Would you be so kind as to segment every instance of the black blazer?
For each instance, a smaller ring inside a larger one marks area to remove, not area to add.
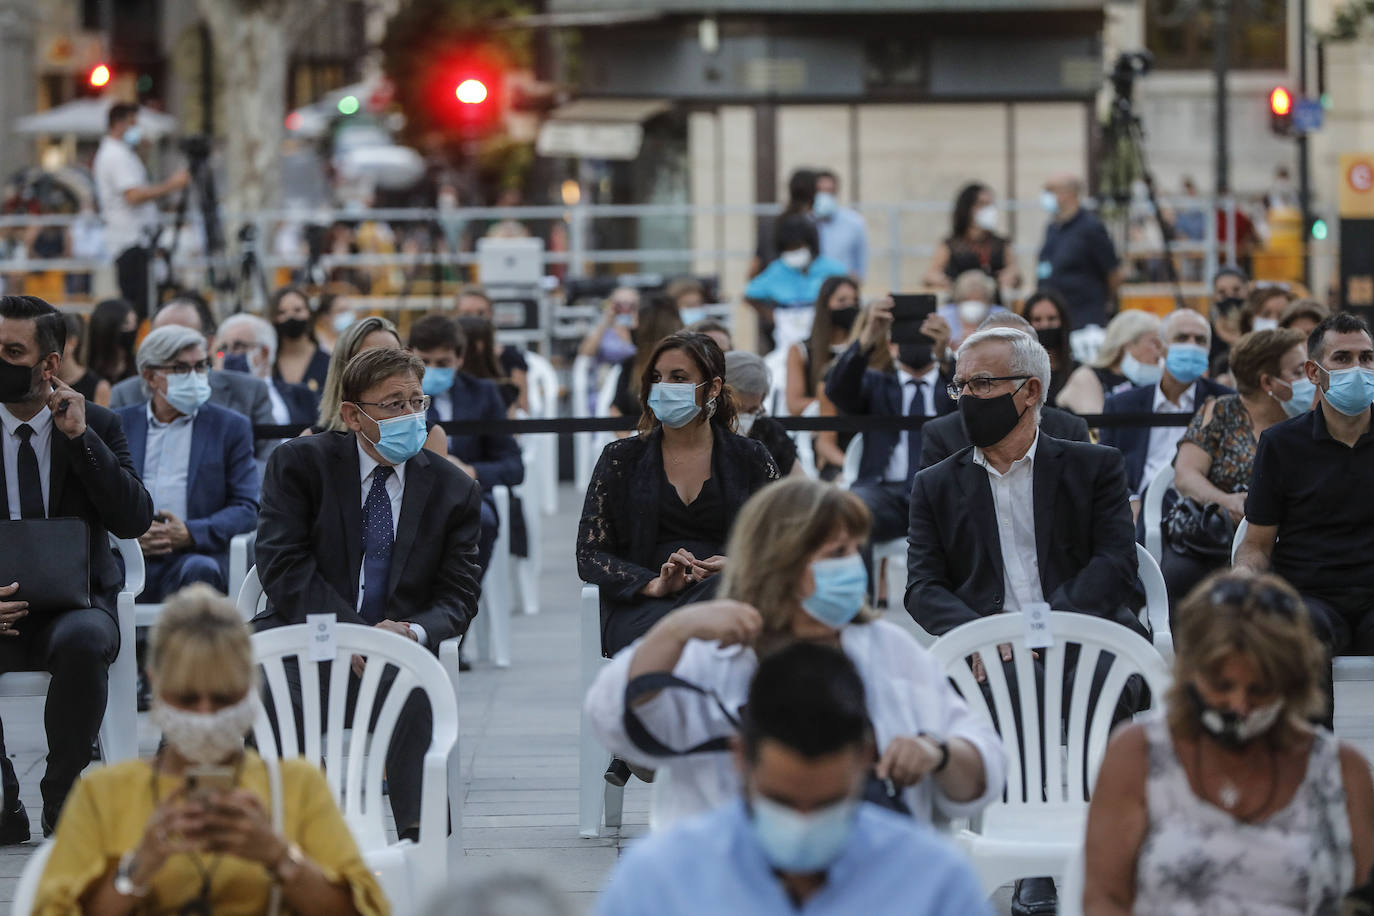
[[[1127,486],[1130,494],[1142,494],[1149,481],[1142,480],[1149,449],[1151,427],[1104,427],[1100,431],[1100,444],[1118,448],[1125,458]],[[1104,403],[1103,414],[1152,414],[1156,385],[1133,388],[1108,397]],[[1207,398],[1236,393],[1231,389],[1205,378],[1195,381],[1194,398],[1195,405],[1199,410]]]
[[[523,482],[525,471],[520,448],[513,435],[501,433],[484,433],[477,435],[452,435],[447,438],[449,454],[474,467],[479,482],[486,491],[497,485],[514,486]],[[496,382],[475,377],[461,371],[455,373],[455,381],[449,392],[454,420],[480,420],[503,421],[507,419],[506,406]],[[436,408],[432,406],[427,418],[437,424],[440,419]]]
[[[308,426],[314,424],[318,417],[319,396],[304,385],[288,383],[278,378],[272,378],[271,383],[287,407],[289,414],[288,422],[292,424],[303,424]]]
[[[124,573],[108,539],[108,533],[125,540],[142,536],[151,525],[155,509],[135,470],[119,418],[110,410],[89,402],[85,405],[87,429],[80,438],[70,440],[54,427],[51,432],[49,495],[49,517],[79,517],[88,524],[92,603],[115,617],[117,594],[124,581]],[[8,492],[3,467],[0,467],[0,511],[8,513]]]
[[[647,435],[620,439],[606,446],[594,470],[585,499],[575,550],[580,579],[601,589],[603,599],[630,601],[659,574],[652,555],[658,539],[660,478],[663,463],[661,426]],[[731,522],[745,501],[757,490],[780,475],[764,444],[713,426],[714,446],[711,463]]]
[[[1054,610],[1080,612],[1120,622],[1142,636],[1146,633],[1134,613],[1145,601],[1137,575],[1137,558],[1121,456],[1112,448],[1040,436],[1033,467],[1034,510],[1038,567],[1044,596]],[[987,471],[974,463],[971,447],[916,475],[911,498],[906,609],[927,631],[938,636],[963,623],[1004,610],[1004,578],[998,527]]]
[[[863,351],[856,341],[840,355],[826,378],[825,389],[827,397],[845,414],[864,416],[901,416],[903,400],[900,382],[895,372],[884,373],[867,368],[871,351]],[[901,430],[879,430],[864,433],[863,449],[857,482],[881,481],[902,436]],[[941,370],[933,399],[936,416],[945,416],[955,411],[955,403],[950,399],[946,390],[950,378]],[[922,450],[923,426],[911,430],[910,468],[914,471]]]
[[[287,441],[272,454],[264,483],[256,544],[257,571],[270,603],[254,621],[257,630],[303,622],[307,613],[335,613],[340,622],[363,623],[356,609],[362,554],[362,485],[356,439],[352,432],[326,432]],[[386,612],[390,619],[417,623],[425,629],[432,652],[441,641],[463,633],[477,612],[481,576],[475,564],[480,518],[480,487],[445,459],[423,450],[406,463],[403,501],[392,555]]]
[[[961,417],[956,413],[927,422],[923,427],[919,467],[923,470],[936,464],[953,454],[971,445],[963,426]],[[1083,419],[1067,411],[1044,405],[1040,420],[1040,431],[1057,439],[1082,442],[1090,441],[1089,428]]]

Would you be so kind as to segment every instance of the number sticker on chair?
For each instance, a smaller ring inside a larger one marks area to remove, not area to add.
[[[313,662],[332,661],[337,653],[336,626],[337,618],[335,614],[306,614],[306,620],[309,636],[308,660]]]
[[[1025,641],[1028,648],[1035,649],[1052,647],[1054,643],[1050,620],[1050,613],[1051,609],[1048,603],[1029,603],[1025,605],[1022,612],[1025,625]]]

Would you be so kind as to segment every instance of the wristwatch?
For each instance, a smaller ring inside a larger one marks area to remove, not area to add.
[[[292,842],[288,846],[283,856],[270,870],[274,878],[281,884],[288,884],[295,878],[306,862],[305,854],[296,843]]]
[[[917,736],[925,738],[935,743],[939,749],[941,757],[938,765],[934,768],[933,772],[938,774],[946,769],[950,759],[950,754],[948,742],[942,738],[930,732],[921,732]]]
[[[134,853],[131,849],[122,856],[116,868],[113,885],[116,893],[126,897],[145,898],[149,892],[149,887],[136,885],[132,879],[134,859]]]

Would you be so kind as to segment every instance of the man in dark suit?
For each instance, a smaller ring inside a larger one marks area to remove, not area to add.
[[[1131,610],[1143,603],[1120,454],[1112,449],[1040,435],[1039,416],[1050,382],[1049,355],[1036,340],[1013,328],[996,328],[972,334],[959,350],[953,386],[971,446],[915,476],[910,508],[907,610],[920,625],[937,636],[984,616],[1042,608],[1083,613],[1113,620],[1143,636],[1146,632]],[[1045,877],[1019,882],[1011,910],[1017,914],[1054,913],[1054,883]],[[1129,682],[1116,706],[1118,716],[1129,715],[1138,706],[1140,684]],[[980,683],[987,679],[983,659],[973,657],[973,674]],[[1065,690],[1071,686],[1071,666],[1066,665]],[[1008,682],[1016,684],[1016,674],[1008,667]],[[1100,666],[1094,689],[1106,673]],[[1010,646],[1001,655],[1010,664]]]
[[[826,395],[845,415],[933,417],[950,414],[955,407],[947,392],[948,378],[943,375],[936,358],[945,351],[950,327],[935,313],[928,317],[921,329],[935,344],[895,344],[891,342],[892,302],[888,299],[875,304],[863,336],[839,356],[826,381]],[[907,430],[879,430],[863,434],[863,449],[858,476],[850,488],[868,506],[873,518],[871,543],[899,538],[906,529],[910,492],[921,452],[922,426]],[[889,347],[895,362],[894,372],[882,372],[868,368],[870,357],[878,346]],[[872,584],[871,546],[864,550]]]
[[[450,463],[422,449],[428,400],[422,391],[423,363],[406,351],[380,348],[363,352],[350,362],[343,375],[341,417],[350,429],[289,440],[272,454],[264,483],[256,548],[256,563],[269,606],[253,621],[258,630],[304,622],[307,613],[332,613],[340,622],[369,625],[410,638],[436,652],[440,642],[463,633],[476,613],[480,586],[476,558],[480,511],[480,489]],[[386,757],[391,804],[400,836],[417,837],[423,756],[429,742],[432,722],[428,704],[418,692],[407,699]],[[359,668],[350,679],[350,709],[357,688]]]
[[[959,414],[950,414],[925,423],[922,430],[920,458],[920,469],[923,470],[970,445]],[[1090,432],[1085,421],[1072,413],[1046,405],[1041,409],[1040,430],[1047,435],[1061,440],[1090,442]],[[1001,311],[991,315],[978,326],[979,331],[995,327],[1005,327],[1019,330],[1038,341],[1035,330],[1026,319],[1010,311]]]
[[[471,420],[504,421],[507,417],[500,390],[494,382],[474,377],[461,371],[467,343],[462,329],[454,320],[442,315],[430,315],[417,320],[410,329],[408,348],[424,362],[426,369],[424,392],[432,398],[428,421]],[[452,435],[448,437],[449,460],[481,485],[483,492],[479,565],[485,575],[497,534],[500,521],[491,491],[494,486],[515,486],[523,481],[525,472],[520,448],[512,435],[495,433]]]
[[[124,577],[108,541],[107,531],[121,538],[139,537],[152,522],[153,506],[132,465],[118,419],[110,411],[88,402],[57,377],[67,330],[58,312],[36,296],[0,297],[0,508],[8,519],[79,518],[88,523],[89,542],[72,548],[89,550],[91,607],[28,617],[27,602],[10,600],[22,587],[22,581],[0,587],[0,671],[45,670],[51,674],[46,710],[48,762],[41,784],[43,833],[50,834],[71,786],[88,762],[106,707],[109,667],[119,648],[115,600]],[[3,784],[3,810],[0,814],[0,844],[24,843],[29,837],[29,825],[13,764],[4,749],[0,730],[0,780]]]
[[[132,460],[154,501],[156,521],[140,541],[147,564],[143,602],[158,602],[191,583],[203,582],[223,593],[227,589],[229,540],[255,528],[259,485],[251,426],[243,415],[208,403],[208,361],[201,335],[180,326],[168,326],[149,333],[139,347],[136,360],[141,378],[151,396],[145,405],[122,408],[117,412],[127,438]]]

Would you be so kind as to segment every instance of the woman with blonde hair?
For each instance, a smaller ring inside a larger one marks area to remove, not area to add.
[[[205,586],[196,584],[165,602],[150,644],[148,674],[154,694],[152,718],[166,741],[151,761],[135,760],[93,770],[80,779],[64,807],[37,896],[35,914],[266,913],[279,904],[295,914],[385,914],[390,910],[373,875],[363,861],[322,773],[304,760],[281,760],[275,787],[265,761],[243,744],[256,714],[256,670],[249,632],[232,603]],[[280,789],[281,823],[275,823],[273,791]]]
[[[1162,714],[1123,728],[1110,740],[1096,783],[1087,820],[1084,912],[1090,916],[1122,914],[1184,916],[1223,914],[1338,914],[1341,898],[1374,867],[1374,787],[1368,762],[1354,749],[1310,721],[1324,712],[1321,671],[1326,661],[1299,595],[1278,577],[1230,570],[1205,579],[1182,604],[1173,633],[1176,653],[1173,679]]]
[[[1162,373],[1163,347],[1159,334],[1161,323],[1158,317],[1148,312],[1131,309],[1121,311],[1108,323],[1101,346],[1092,362],[1078,367],[1070,376],[1055,400],[1055,406],[1083,415],[1100,414],[1107,397],[1135,386],[1156,385]]]
[[[867,580],[859,550],[868,536],[871,517],[857,496],[827,483],[794,477],[765,487],[743,506],[731,534],[720,600],[685,606],[671,613],[604,667],[586,696],[585,707],[599,740],[616,755],[650,768],[666,768],[671,777],[656,799],[655,830],[675,819],[713,808],[740,794],[739,782],[723,740],[733,732],[759,658],[794,640],[817,641],[841,648],[855,663],[864,681],[879,755],[873,775],[888,784],[892,807],[902,806],[924,821],[937,809],[950,818],[971,817],[1002,793],[1005,777],[1001,741],[988,723],[974,717],[950,684],[941,665],[904,630],[879,619],[865,604]],[[677,681],[663,685],[663,675]]]

